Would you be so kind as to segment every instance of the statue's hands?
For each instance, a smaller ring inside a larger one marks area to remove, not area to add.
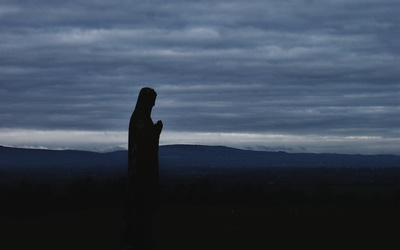
[[[159,120],[155,125],[155,130],[158,135],[160,135],[163,128],[163,124],[161,120]]]

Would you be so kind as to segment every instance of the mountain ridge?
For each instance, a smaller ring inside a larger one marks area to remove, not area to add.
[[[321,153],[289,153],[282,151],[259,151],[233,148],[224,146],[194,145],[183,144],[161,145],[159,151],[160,166],[167,167],[281,167],[400,167],[400,156],[396,155],[381,154],[377,155],[343,154]],[[127,160],[127,150],[122,150],[103,153],[98,152],[75,150],[57,150],[16,148],[0,146],[0,167],[4,168],[13,167],[23,167],[27,168],[42,167],[107,167],[114,166],[125,167]]]

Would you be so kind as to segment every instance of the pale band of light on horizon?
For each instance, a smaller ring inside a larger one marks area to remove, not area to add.
[[[400,140],[390,140],[378,137],[346,137],[324,136],[305,136],[270,134],[228,133],[204,133],[182,132],[164,132],[160,139],[160,145],[183,144],[187,144],[228,146],[243,149],[270,151],[285,151],[291,153],[307,152],[310,153],[329,153],[374,154],[384,153],[399,154],[399,151],[395,150],[391,151],[400,141]],[[0,130],[0,140],[5,143],[2,144],[8,147],[12,143],[18,147],[28,148],[64,150],[71,149],[76,149],[103,152],[107,152],[119,150],[126,150],[127,146],[127,132],[110,131],[106,132],[102,131],[60,131]],[[384,145],[384,147],[375,148],[375,145]],[[63,141],[63,146],[60,147],[59,141]]]

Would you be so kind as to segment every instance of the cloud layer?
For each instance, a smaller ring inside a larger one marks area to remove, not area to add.
[[[400,3],[394,0],[286,1],[207,1],[33,1],[3,1],[0,5],[0,110],[2,131],[66,131],[124,132],[135,104],[138,91],[142,86],[152,86],[159,94],[153,117],[164,121],[165,132],[179,136],[179,132],[192,133],[192,143],[198,143],[197,133],[257,135],[261,137],[268,135],[285,135],[303,139],[307,148],[307,138],[381,138],[377,140],[366,140],[376,148],[390,141],[393,148],[382,151],[400,153],[395,147],[400,140],[400,34]],[[366,143],[355,140],[355,147]],[[267,146],[274,142],[256,143]],[[220,144],[231,141],[225,138]]]

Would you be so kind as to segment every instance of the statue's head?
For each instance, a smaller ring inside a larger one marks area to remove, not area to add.
[[[153,107],[155,105],[155,101],[157,96],[157,94],[154,89],[147,87],[145,87],[141,89],[141,90],[138,97],[135,109],[135,112],[138,113],[145,115],[150,115]]]

